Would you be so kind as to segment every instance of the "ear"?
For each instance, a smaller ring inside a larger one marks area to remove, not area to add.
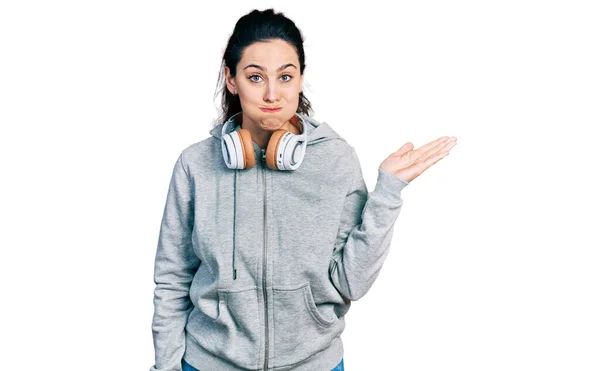
[[[236,91],[235,78],[231,76],[230,70],[229,67],[225,66],[224,70],[226,85],[227,88],[231,94],[235,94]]]
[[[299,93],[302,92],[303,88],[304,80],[304,75],[302,75],[300,76],[300,80],[299,89],[300,87]]]

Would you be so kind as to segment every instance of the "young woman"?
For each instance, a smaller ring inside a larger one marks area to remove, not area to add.
[[[343,347],[341,337],[351,302],[365,295],[377,277],[387,255],[395,222],[402,206],[401,190],[426,169],[448,154],[457,139],[442,137],[416,150],[409,141],[380,164],[375,190],[368,193],[355,150],[327,124],[310,117],[310,103],[302,93],[305,60],[302,35],[294,23],[283,15],[270,9],[263,11],[255,10],[239,19],[229,40],[223,59],[223,118],[210,132],[211,136],[184,149],[175,163],[163,215],[155,261],[155,309],[152,326],[156,362],[150,371],[281,370],[318,371],[343,370]]]

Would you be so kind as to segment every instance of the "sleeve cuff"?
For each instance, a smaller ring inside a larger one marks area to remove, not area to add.
[[[374,192],[383,193],[387,197],[394,200],[401,202],[401,197],[400,193],[403,188],[410,184],[409,183],[399,178],[395,175],[381,168],[378,168],[378,175],[377,182],[375,186]]]

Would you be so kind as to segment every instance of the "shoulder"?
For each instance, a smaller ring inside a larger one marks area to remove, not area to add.
[[[210,136],[206,138],[189,144],[182,149],[179,156],[184,167],[189,174],[194,174],[200,169],[207,169],[212,167],[216,161],[215,160],[216,155],[221,156],[220,142],[217,138]]]
[[[209,151],[213,150],[214,146],[218,141],[213,137],[208,137],[204,139],[190,144],[182,149],[181,153],[183,157],[188,158],[194,157],[203,153]]]
[[[354,147],[349,143],[345,137],[335,130],[335,126],[325,121],[319,121],[312,117],[303,116],[310,124],[308,132],[308,146],[307,151],[311,151],[316,152],[322,155],[327,155],[328,158],[339,158],[343,161],[345,159],[352,159],[353,155],[355,152]]]

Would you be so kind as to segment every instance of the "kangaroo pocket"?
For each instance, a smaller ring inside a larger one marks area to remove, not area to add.
[[[289,288],[281,287],[273,287],[274,342],[274,366],[279,367],[297,363],[328,347],[332,341],[338,334],[335,330],[337,317],[333,312],[325,314],[318,309],[315,303],[309,283]]]
[[[253,369],[257,367],[261,341],[260,322],[258,308],[257,287],[240,291],[218,290],[219,301],[217,318],[213,320],[208,318],[203,326],[199,341],[204,348],[217,355],[241,367]]]

